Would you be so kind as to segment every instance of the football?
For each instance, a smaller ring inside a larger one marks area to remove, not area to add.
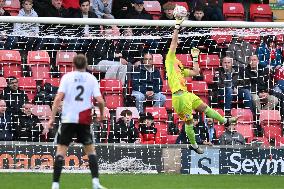
[[[173,14],[176,19],[181,18],[183,18],[187,16],[188,14],[188,12],[186,8],[182,6],[177,5],[174,10],[173,13]]]

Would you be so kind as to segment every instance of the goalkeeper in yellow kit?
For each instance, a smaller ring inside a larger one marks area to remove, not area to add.
[[[193,58],[193,69],[185,69],[182,63],[177,59],[175,54],[178,43],[178,35],[180,26],[184,19],[177,19],[171,42],[170,48],[166,57],[166,61],[165,61],[169,87],[170,87],[172,94],[172,102],[175,112],[179,115],[180,119],[185,120],[185,130],[186,134],[189,139],[192,148],[196,153],[201,154],[205,152],[198,146],[195,140],[195,134],[193,128],[193,121],[192,111],[195,110],[199,112],[205,112],[206,116],[217,120],[221,123],[227,124],[236,123],[238,119],[234,117],[230,118],[226,118],[220,115],[219,113],[212,109],[206,104],[196,95],[187,91],[186,81],[185,77],[190,77],[198,75],[200,70],[198,63],[198,58],[200,51],[196,48],[191,49],[191,54]]]

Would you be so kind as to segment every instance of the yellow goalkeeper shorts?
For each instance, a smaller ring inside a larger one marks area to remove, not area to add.
[[[192,111],[194,110],[202,104],[203,102],[198,96],[192,93],[186,92],[181,93],[183,94],[173,94],[172,97],[172,104],[176,113],[179,115],[179,118],[185,121],[192,120],[193,118]]]

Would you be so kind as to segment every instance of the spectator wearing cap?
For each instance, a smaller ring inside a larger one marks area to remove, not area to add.
[[[110,13],[112,13],[112,0],[93,0],[93,9],[96,14],[99,18],[112,19],[114,19],[114,16]]]
[[[168,2],[166,3],[162,6],[163,10],[163,13],[161,17],[160,16],[160,20],[175,20],[173,13],[175,6],[176,5],[172,2]]]
[[[143,19],[152,20],[153,18],[150,14],[145,11],[144,6],[144,1],[142,0],[134,0],[133,3],[133,8],[129,10],[129,12],[126,17],[128,19]]]
[[[128,17],[126,17],[130,9],[132,9],[132,0],[114,0],[113,3],[113,8],[112,13],[116,19],[125,19]]]
[[[282,66],[282,58],[283,60],[281,48],[277,45],[277,40],[276,36],[264,36],[262,42],[258,48],[256,49],[256,53],[260,62],[259,64],[261,68],[263,68],[268,67],[273,69],[278,68]]]
[[[140,143],[139,138],[139,132],[137,128],[135,128],[134,121],[132,118],[132,112],[129,110],[123,110],[120,115],[122,116],[119,118],[117,123],[115,124],[114,125],[110,132],[109,137],[109,142],[112,143]]]

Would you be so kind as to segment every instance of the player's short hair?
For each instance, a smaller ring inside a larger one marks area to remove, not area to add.
[[[86,56],[82,54],[79,54],[73,58],[73,63],[76,69],[83,69],[87,67],[87,60]]]
[[[132,112],[131,111],[126,109],[127,110],[123,110],[120,115],[124,117],[127,115],[130,116],[132,116]]]
[[[79,3],[80,7],[83,3],[88,2],[90,3],[90,0],[80,0]]]

